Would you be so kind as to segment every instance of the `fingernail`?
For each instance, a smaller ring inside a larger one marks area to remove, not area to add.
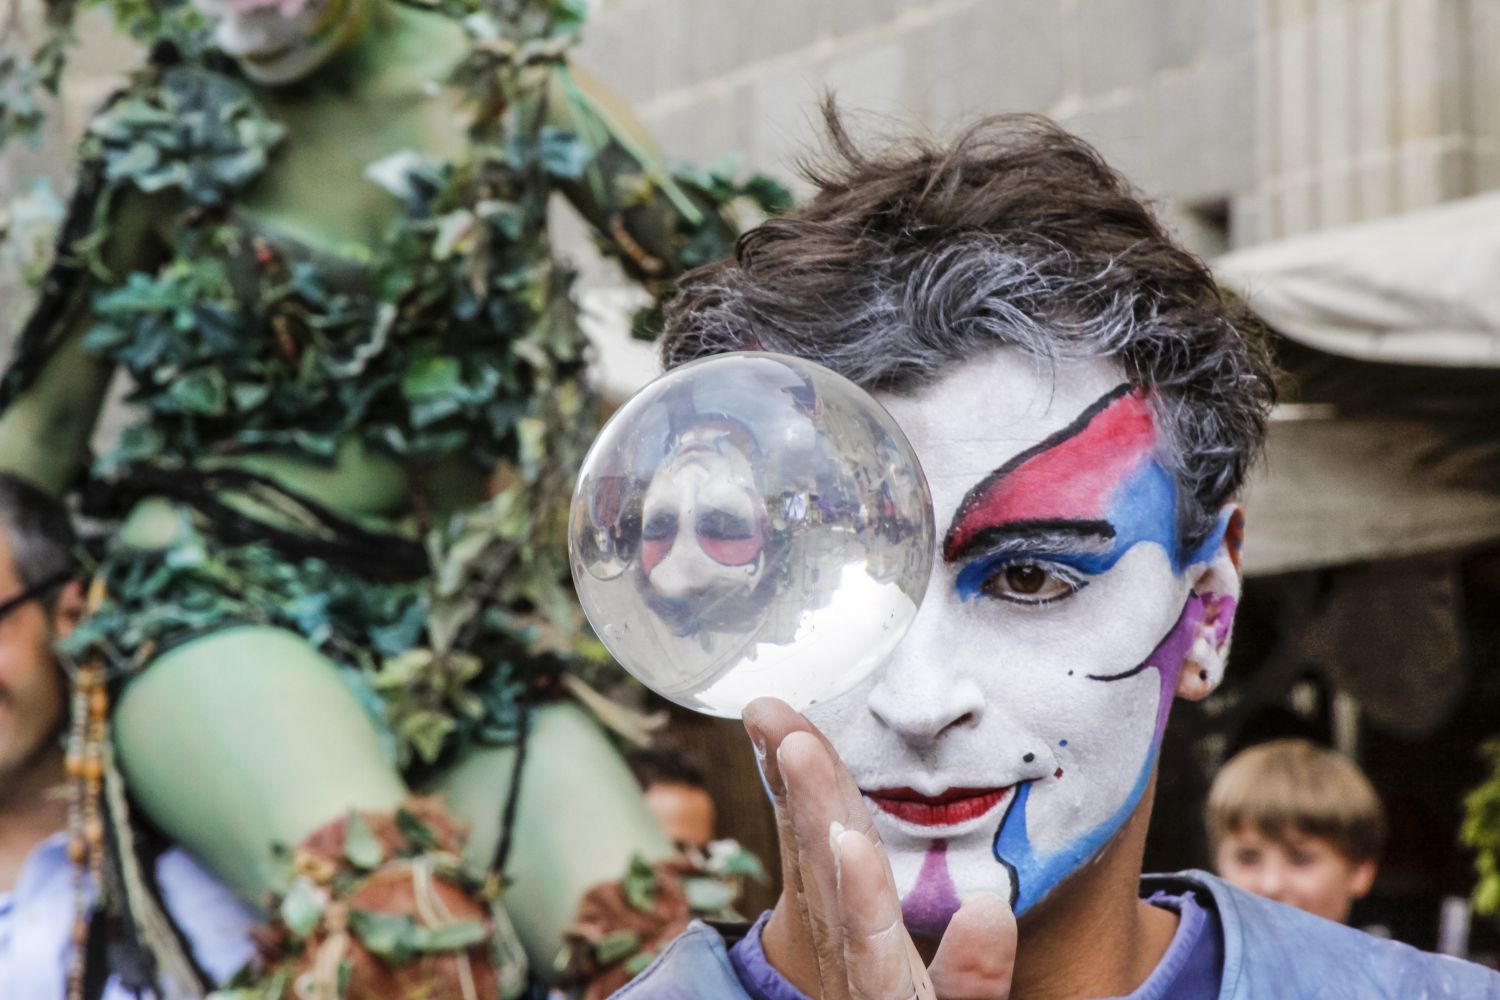
[[[758,759],[764,761],[766,754],[766,742],[764,734],[755,725],[745,720],[741,720],[750,739]]]

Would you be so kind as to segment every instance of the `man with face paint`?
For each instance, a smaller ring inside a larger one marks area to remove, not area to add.
[[[830,110],[831,161],[812,172],[814,199],[742,238],[734,258],[691,274],[674,303],[663,352],[668,367],[722,351],[765,349],[817,360],[875,392],[907,434],[929,478],[940,538],[927,597],[910,631],[879,671],[854,690],[798,713],[770,698],[751,704],[744,721],[778,812],[785,890],[780,902],[729,951],[707,927],[694,928],[619,997],[873,1000],[1010,998],[1500,997],[1500,980],[1485,970],[1371,938],[1235,890],[1206,873],[1141,878],[1160,744],[1174,699],[1202,699],[1222,681],[1240,581],[1243,518],[1234,498],[1261,443],[1274,392],[1271,362],[1254,318],[1221,295],[1203,263],[1176,246],[1125,182],[1091,148],[1040,117],[986,120],[948,147],[914,143],[871,156],[854,146]]]

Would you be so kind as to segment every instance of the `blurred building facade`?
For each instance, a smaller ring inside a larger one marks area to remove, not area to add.
[[[985,113],[1022,110],[1047,113],[1099,145],[1204,255],[1346,223],[1407,211],[1500,186],[1500,59],[1500,5],[1488,0],[756,0],[597,0],[578,59],[627,101],[672,155],[707,162],[738,152],[749,166],[783,174],[815,137],[816,102],[824,89],[834,91],[848,108],[943,132]],[[73,64],[61,113],[39,149],[0,159],[0,199],[39,170],[63,178],[70,141],[136,54],[128,42],[111,37],[105,16],[95,11],[82,33],[83,53]],[[25,11],[40,9],[41,0],[18,0]]]

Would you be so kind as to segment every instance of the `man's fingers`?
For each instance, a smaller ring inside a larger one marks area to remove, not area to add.
[[[753,741],[762,746],[769,761],[773,762],[782,741],[793,732],[809,733],[823,745],[829,757],[836,765],[836,792],[850,818],[845,825],[857,829],[879,841],[862,794],[828,739],[803,716],[778,698],[758,698],[748,705],[743,714],[743,722]],[[783,784],[778,767],[764,771],[773,795],[779,794],[778,786]]]
[[[1005,1000],[1009,997],[1016,951],[1017,933],[1015,917],[1009,905],[997,895],[980,893],[967,899],[951,920],[928,971],[939,1000]]]
[[[857,831],[834,828],[833,835],[836,853],[838,901],[850,1000],[929,1000],[932,991],[919,991],[919,986],[926,986],[926,977],[913,969],[915,951],[904,926],[901,909],[883,853],[875,843]]]
[[[777,752],[781,740],[790,729],[781,709],[791,712],[789,707],[773,699],[760,699],[745,710],[742,722],[751,740],[760,773],[772,799],[777,827],[784,892],[797,912],[787,915],[781,907],[773,917],[774,922],[793,916],[801,920],[805,916],[795,834],[786,800],[786,787],[781,775]],[[771,734],[775,734],[775,743],[771,742]]]
[[[807,926],[817,961],[822,992],[821,1000],[844,1000],[848,996],[843,964],[842,927],[838,911],[835,858],[828,834],[834,822],[843,827],[845,815],[837,790],[837,766],[822,742],[806,731],[789,732],[778,748],[778,766],[786,788],[787,811],[791,819]]]

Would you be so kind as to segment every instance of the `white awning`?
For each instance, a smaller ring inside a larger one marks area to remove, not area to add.
[[[1280,334],[1323,351],[1366,360],[1425,365],[1500,367],[1500,194],[1489,194],[1395,217],[1324,231],[1231,253],[1212,265],[1221,284],[1243,297]]]
[[[1273,420],[1264,462],[1252,475],[1244,498],[1247,521],[1243,566],[1247,575],[1266,575],[1457,550],[1500,540],[1500,494],[1442,482],[1432,469],[1432,457],[1447,445],[1441,434],[1420,420],[1363,417],[1354,419]]]

